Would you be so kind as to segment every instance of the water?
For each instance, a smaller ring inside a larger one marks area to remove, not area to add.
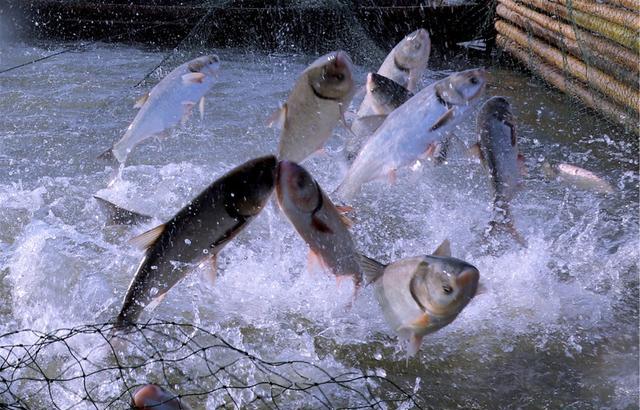
[[[403,399],[395,388],[378,377],[387,377],[415,398],[417,406],[437,408],[638,408],[638,139],[620,132],[523,73],[493,67],[488,95],[507,95],[517,115],[521,148],[527,159],[529,175],[512,205],[517,227],[528,238],[529,248],[510,247],[492,256],[482,250],[481,235],[491,214],[487,175],[477,163],[456,151],[447,166],[435,168],[429,164],[399,175],[398,184],[369,183],[353,204],[356,209],[354,234],[361,251],[384,262],[433,251],[444,238],[451,240],[453,254],[478,266],[487,292],[474,299],[453,324],[426,338],[418,357],[406,361],[403,347],[385,323],[371,289],[364,289],[350,310],[351,285],[306,270],[306,247],[279,210],[272,204],[220,254],[216,284],[210,283],[206,266],[197,269],[170,292],[162,304],[142,319],[196,324],[205,332],[180,333],[176,327],[161,328],[173,341],[149,325],[146,340],[136,339],[140,350],[119,363],[149,363],[118,372],[104,348],[104,342],[92,327],[68,335],[67,344],[51,339],[32,364],[0,362],[0,403],[23,397],[23,406],[95,408],[82,398],[89,394],[101,408],[122,408],[128,400],[127,389],[144,382],[167,383],[197,409],[221,405],[263,407],[325,407],[361,405],[376,398]],[[132,88],[164,54],[130,47],[99,44],[0,75],[0,336],[0,346],[35,343],[38,339],[31,333],[6,334],[21,328],[44,332],[109,321],[115,316],[142,253],[128,246],[127,239],[169,218],[204,187],[233,166],[276,150],[278,133],[264,126],[268,117],[285,98],[296,76],[315,56],[266,54],[229,50],[220,52],[223,72],[208,97],[204,122],[195,117],[169,139],[147,141],[134,149],[122,180],[107,189],[114,170],[94,158],[116,140],[136,114],[131,105],[145,90]],[[542,162],[570,162],[602,175],[617,189],[611,196],[585,191],[543,177]],[[341,149],[344,130],[337,130],[325,153],[304,163],[327,192],[333,191],[346,170]],[[107,227],[92,196],[96,193],[124,206],[157,217],[156,222],[136,227]],[[226,347],[210,352],[210,362],[229,364],[216,378],[201,355],[176,357],[183,351],[203,351],[183,339],[221,343],[206,332],[215,333],[236,347],[268,361],[286,362],[270,373],[252,359]],[[67,44],[34,45],[12,42],[0,44],[0,69],[64,48]],[[308,391],[285,391],[278,399],[268,398],[285,378],[327,382]],[[423,83],[477,63],[438,61]],[[456,133],[469,144],[474,138],[470,120]],[[378,403],[382,408],[412,408],[412,401]],[[339,375],[364,373],[371,377],[346,383]],[[24,377],[41,378],[44,372],[51,380],[73,375],[68,381],[37,382]],[[228,389],[234,383],[259,385],[251,389]],[[292,365],[295,360],[317,365],[337,380],[306,364]],[[367,67],[358,67],[358,77],[362,84]],[[2,380],[14,381],[8,393]]]

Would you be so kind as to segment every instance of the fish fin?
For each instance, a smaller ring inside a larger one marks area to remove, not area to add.
[[[436,152],[437,145],[434,141],[427,146],[427,147],[425,151],[418,157],[421,159],[428,159],[434,156],[435,151]]]
[[[209,278],[212,284],[215,284],[215,282],[217,278],[217,254],[211,254],[207,261],[208,263],[208,269],[209,267],[208,274]]]
[[[433,255],[438,256],[451,257],[451,254],[450,243],[448,239],[445,239],[438,247],[433,253]]]
[[[193,109],[193,108],[196,104],[195,102],[191,101],[184,101],[182,102],[183,110],[183,114],[180,121],[182,125],[184,125],[190,117],[192,113]]]
[[[407,361],[409,357],[414,357],[420,349],[422,342],[424,336],[413,333],[410,337],[408,347],[407,354],[408,356]]]
[[[480,146],[480,142],[475,142],[467,151],[469,157],[470,157],[479,159],[483,166],[486,166],[486,162]]]
[[[197,72],[193,72],[186,74],[182,75],[182,82],[184,85],[199,84],[203,82],[206,76],[205,74]]]
[[[200,99],[199,103],[198,108],[199,106],[199,111],[201,120],[205,119],[204,118],[205,108],[205,98],[204,96]]]
[[[479,282],[477,286],[476,295],[476,296],[479,295],[485,294],[489,292],[489,289],[485,286],[483,282]]]
[[[353,227],[354,223],[354,221],[350,218],[344,214],[340,213],[342,214],[339,214],[339,218],[340,220],[348,229]]]
[[[387,265],[381,263],[373,259],[361,254],[358,254],[359,258],[359,264],[362,270],[366,285],[373,283],[378,280],[382,276]]]
[[[370,115],[361,117],[356,120],[361,124],[368,130],[372,133],[381,126],[386,119],[388,115],[386,114],[381,114],[377,115]]]
[[[397,179],[397,174],[395,169],[391,169],[387,175],[388,182],[393,185],[396,183]]]
[[[348,205],[337,205],[335,206],[337,211],[342,214],[350,213],[350,212],[354,211],[354,208],[352,206]]]
[[[285,103],[269,117],[267,121],[267,127],[275,127],[281,129],[285,129],[287,115],[288,107],[287,103]]]
[[[98,160],[104,161],[108,162],[113,163],[117,162],[117,159],[113,151],[113,147],[112,147],[99,154],[97,157]]]
[[[307,271],[312,272],[319,270],[325,271],[326,267],[324,262],[317,252],[310,249],[308,254],[307,263]]]
[[[107,225],[127,225],[150,221],[153,217],[125,209],[101,197],[94,195],[94,198],[107,218]]]
[[[129,242],[132,245],[142,250],[146,249],[152,246],[159,238],[166,228],[166,224],[161,224],[141,234],[130,239]]]
[[[347,131],[354,136],[356,136],[352,129],[350,124],[347,121],[345,117],[345,111],[346,113],[345,105],[341,103],[340,103],[338,107],[339,111],[340,120],[342,124]]]
[[[155,310],[164,299],[166,296],[168,292],[165,292],[153,298],[150,302],[145,308],[145,310],[150,311],[151,311]]]
[[[311,221],[312,226],[317,230],[324,233],[328,233],[333,234],[333,230],[315,215],[313,215]]]
[[[521,175],[524,176],[528,176],[528,170],[526,166],[525,159],[525,157],[520,153],[518,153],[517,156],[518,169],[519,169]]]
[[[429,131],[435,131],[440,128],[447,124],[448,121],[453,118],[454,109],[450,107],[450,109],[446,111],[443,115],[439,117],[431,127]]]
[[[527,248],[527,242],[526,240],[515,227],[512,220],[508,219],[509,220],[503,221],[493,220],[489,222],[489,227],[487,233],[489,235],[496,235],[500,232],[506,233],[510,236],[520,245]]]
[[[352,111],[344,111],[343,115],[345,120],[349,123],[352,124],[357,118],[357,114]]]
[[[135,101],[135,103],[133,107],[138,109],[142,107],[148,99],[150,94],[151,93],[145,93],[145,94]]]

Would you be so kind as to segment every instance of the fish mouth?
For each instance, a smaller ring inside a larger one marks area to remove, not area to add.
[[[347,53],[341,50],[338,50],[334,55],[333,59],[333,63],[337,70],[338,69],[350,69],[352,65],[352,61]]]

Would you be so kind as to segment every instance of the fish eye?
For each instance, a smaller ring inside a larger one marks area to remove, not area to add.
[[[479,80],[475,77],[470,77],[472,78],[470,80],[471,84],[475,85],[479,83]]]
[[[453,289],[451,286],[447,285],[443,285],[443,287],[442,287],[444,292],[446,293],[444,294],[452,294],[450,293],[454,290]]]
[[[343,81],[345,76],[344,75],[343,73],[339,73],[334,76],[336,77],[338,81]]]
[[[418,42],[417,41],[414,45],[414,49],[417,50],[419,50],[421,48],[421,44]]]

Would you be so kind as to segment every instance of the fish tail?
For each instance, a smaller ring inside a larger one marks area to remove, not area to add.
[[[493,236],[505,233],[513,238],[520,246],[527,247],[527,242],[521,233],[515,228],[512,216],[508,207],[503,205],[503,206],[494,218],[489,223],[487,234]]]
[[[103,161],[107,162],[114,163],[118,160],[117,159],[113,151],[113,147],[111,147],[97,156],[97,159]]]

